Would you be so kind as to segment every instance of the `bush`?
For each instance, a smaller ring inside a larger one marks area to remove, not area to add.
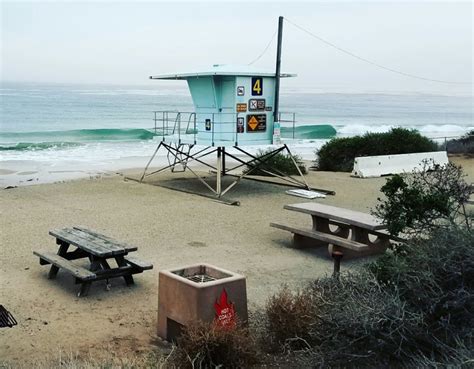
[[[270,299],[266,309],[268,334],[284,349],[288,348],[288,342],[301,344],[296,349],[305,348],[305,356],[311,356],[312,367],[367,367],[371,368],[390,367],[431,367],[451,365],[465,366],[474,355],[473,337],[474,315],[474,259],[470,257],[474,244],[474,234],[465,228],[453,226],[447,229],[435,229],[427,239],[415,238],[400,247],[389,251],[376,261],[354,273],[343,273],[339,279],[326,277],[319,279],[298,293],[292,293],[286,288]]]
[[[267,320],[266,329],[269,335],[271,346],[276,347],[283,345],[287,345],[290,349],[298,349],[306,346],[308,340],[311,341],[311,337],[309,333],[309,323],[313,320],[316,313],[312,299],[312,294],[305,292],[292,293],[286,285],[279,292],[268,300],[266,307]]]
[[[446,152],[453,154],[474,154],[474,130],[472,130],[459,139],[455,139],[447,141],[446,146]]]
[[[410,356],[414,346],[417,350],[427,340],[423,332],[422,321],[420,314],[408,310],[397,292],[382,287],[372,274],[365,271],[343,275],[339,280],[328,278],[316,280],[312,288],[318,316],[312,330],[314,339],[319,342],[318,349],[321,362],[332,362],[337,366],[390,367],[402,359]]]
[[[421,135],[419,131],[401,128],[393,128],[389,132],[383,133],[367,133],[362,136],[358,136],[346,138],[335,138],[323,145],[317,153],[317,169],[324,171],[337,171],[348,172],[352,171],[354,160],[355,157],[412,153],[437,151],[438,147],[436,143],[429,139]]]
[[[170,358],[170,364],[178,368],[214,368],[218,367],[233,368],[243,368],[248,367],[256,363],[258,358],[258,352],[256,341],[250,333],[248,329],[240,326],[233,329],[224,328],[212,323],[207,323],[199,322],[185,328],[181,336],[178,340],[176,349]]]
[[[379,203],[373,213],[384,220],[389,232],[393,235],[397,235],[402,232],[426,233],[437,227],[453,224],[458,220],[460,211],[465,212],[463,205],[470,197],[470,187],[464,180],[465,176],[461,168],[451,163],[444,166],[435,166],[426,160],[421,171],[415,171],[410,174],[395,175],[387,180],[381,191],[385,195],[384,199],[378,198]],[[464,217],[463,221],[468,222],[467,215],[463,213]],[[427,171],[428,167],[434,167],[433,171]]]
[[[410,310],[421,315],[429,333],[446,344],[455,344],[457,339],[473,339],[472,328],[474,324],[474,259],[470,256],[474,247],[474,234],[465,229],[453,226],[447,230],[443,229],[437,229],[433,231],[428,239],[413,239],[402,249],[384,255],[368,267],[378,281],[387,288],[395,289]]]
[[[289,154],[282,154],[281,152],[268,159],[264,164],[260,165],[256,169],[251,170],[256,167],[258,163],[251,165],[247,165],[247,167],[244,171],[244,173],[249,173],[253,175],[269,176],[271,175],[264,171],[276,172],[278,171],[285,175],[300,175],[292,159]],[[293,157],[303,175],[307,173],[305,165],[301,157],[297,155],[293,155]],[[259,150],[256,157],[263,160],[270,155],[270,153],[275,150],[271,149],[263,151]]]
[[[419,315],[407,312],[397,294],[384,290],[370,273],[362,272],[361,273],[342,275],[339,280],[331,278],[322,278],[317,280],[302,291],[294,294],[285,289],[272,298],[267,306],[268,332],[270,337],[277,338],[274,343],[280,343],[284,348],[312,350],[313,366],[326,366],[329,362],[335,367],[388,365],[392,361],[399,358],[405,350],[405,337],[418,336],[421,332],[418,326],[420,319]]]

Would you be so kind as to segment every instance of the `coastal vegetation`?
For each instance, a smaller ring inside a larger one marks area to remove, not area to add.
[[[275,150],[270,148],[266,150],[259,150],[256,156],[259,160],[265,161],[264,163],[258,166],[258,168],[254,169],[257,163],[252,163],[255,165],[248,165],[244,171],[245,173],[249,173],[253,175],[269,176],[268,171],[276,173],[280,173],[286,175],[300,175],[295,165],[295,161],[302,174],[307,174],[307,169],[301,157],[297,155],[293,155],[293,158],[288,154],[279,153],[272,156],[271,152]]]
[[[441,166],[435,166],[432,162],[425,160],[423,164],[423,170],[413,172],[409,174],[397,174],[388,179],[381,190],[384,196],[384,200],[380,200],[373,213],[384,220],[390,233],[395,236],[401,233],[426,233],[436,229],[455,225],[460,222],[470,228],[469,218],[464,205],[470,197],[471,187],[464,179],[462,168],[452,163]],[[427,170],[433,166],[436,170]]]
[[[382,257],[356,272],[342,274],[339,279],[328,277],[318,279],[299,292],[291,293],[285,288],[270,300],[267,309],[269,335],[273,344],[294,353],[295,359],[318,367],[367,367],[371,368],[388,367],[435,367],[448,365],[462,367],[472,360],[472,328],[474,321],[474,260],[468,256],[474,245],[474,234],[465,228],[453,226],[447,230],[437,229],[427,238],[414,238],[388,252]]]
[[[448,229],[437,229],[427,238],[413,238],[391,250],[377,260],[354,272],[345,272],[337,278],[329,276],[318,279],[296,291],[292,291],[286,286],[269,298],[262,318],[263,324],[229,331],[210,324],[198,324],[187,329],[164,365],[168,368],[228,368],[251,367],[260,364],[269,366],[291,362],[295,368],[324,367],[340,368],[421,367],[466,367],[474,355],[472,328],[474,321],[474,259],[467,257],[474,246],[474,234],[463,227],[452,226]]]
[[[256,336],[253,332],[246,327],[239,325],[233,329],[225,328],[212,324],[200,322],[196,323],[186,327],[175,348],[170,357],[169,363],[171,368],[216,368],[220,367],[224,368],[250,368],[259,361],[259,352]]]
[[[335,171],[350,172],[353,168],[354,158],[364,156],[387,155],[437,151],[439,146],[433,141],[422,135],[417,130],[402,128],[392,128],[389,132],[379,133],[369,133],[352,137],[344,137],[334,138],[325,144],[316,152],[317,156],[316,165],[317,169],[323,171]]]
[[[474,130],[467,133],[462,137],[457,139],[453,139],[446,142],[446,151],[451,154],[463,154],[474,155]]]
[[[193,367],[191,358],[206,358],[204,367],[238,367],[243,364],[230,355],[228,361],[221,351],[251,353],[245,366],[249,366],[255,358],[254,353],[243,342],[255,345],[255,337],[261,337],[258,357],[267,364],[270,356],[274,360],[289,360],[297,367],[364,367],[368,368],[391,367],[436,367],[440,366],[467,367],[474,356],[472,327],[474,323],[474,259],[469,257],[474,244],[474,236],[467,214],[459,212],[469,192],[461,168],[448,164],[431,172],[415,173],[409,181],[405,175],[390,178],[382,189],[383,195],[375,212],[389,225],[393,223],[392,234],[403,234],[405,239],[395,244],[382,256],[357,270],[343,273],[339,277],[329,276],[319,278],[294,292],[285,285],[267,301],[262,325],[253,326],[253,330],[217,331],[210,325],[201,329],[198,335],[194,329],[186,331],[181,342],[186,342],[185,347],[192,347],[192,355],[187,355],[189,368]],[[392,211],[398,207],[402,209],[399,213]],[[238,338],[225,338],[236,334]],[[424,216],[429,222],[421,221]]]

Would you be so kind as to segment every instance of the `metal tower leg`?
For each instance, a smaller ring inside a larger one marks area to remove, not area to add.
[[[286,144],[284,144],[284,146],[288,153],[297,170],[305,185],[308,190],[310,190],[310,187],[307,182],[304,176],[294,158],[291,152]]]
[[[226,154],[225,147],[222,147],[222,176],[225,176],[226,174]]]
[[[221,185],[222,173],[223,165],[223,161],[222,148],[218,146],[217,153],[217,169],[216,184],[216,188],[217,196],[220,197],[222,192]]]
[[[142,175],[140,179],[140,182],[142,182],[146,174],[146,172],[151,163],[155,157],[162,144],[162,142],[160,142],[152,156],[146,166]]]
[[[144,178],[168,169],[172,170],[177,163],[181,164],[193,174],[219,201],[225,201],[221,198],[242,180],[258,169],[259,169],[267,174],[287,182],[293,187],[305,188],[309,190],[314,190],[321,191],[328,194],[336,194],[332,191],[317,189],[312,189],[308,184],[293,155],[286,144],[260,157],[251,154],[247,152],[240,147],[234,146],[236,150],[247,156],[251,160],[246,160],[225,151],[225,147],[207,147],[192,154],[190,145],[187,152],[182,149],[180,145],[174,147],[164,142],[160,142],[153,155],[150,159],[139,182],[143,182]],[[274,168],[266,169],[264,165],[285,149],[302,180],[301,181]],[[174,158],[173,162],[166,166],[156,171],[147,174],[148,169],[162,145]],[[189,167],[187,163],[195,161],[210,168],[216,175],[216,182],[215,187],[205,181],[205,177],[201,176]],[[238,177],[224,189],[222,179],[226,174],[246,165],[249,169],[237,176],[230,174],[231,177]],[[213,153],[217,151],[217,160],[216,167],[200,159]],[[239,164],[228,169],[226,167],[226,156],[238,162]],[[248,179],[259,180],[254,178]]]

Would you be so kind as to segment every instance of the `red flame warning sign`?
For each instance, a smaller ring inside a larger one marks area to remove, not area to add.
[[[216,317],[215,320],[216,324],[222,327],[230,328],[234,328],[236,324],[236,315],[234,305],[232,302],[228,301],[228,297],[227,293],[224,288],[217,303],[217,300],[214,305],[216,313]]]

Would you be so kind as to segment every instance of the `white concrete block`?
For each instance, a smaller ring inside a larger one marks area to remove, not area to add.
[[[407,172],[411,172],[416,169],[420,170],[423,166],[423,160],[428,160],[431,166],[436,164],[440,165],[444,165],[448,163],[447,153],[444,151],[440,151],[436,152],[430,152],[406,154],[360,157],[356,157],[354,161],[354,167],[351,175],[355,177],[365,178],[372,177],[378,177],[386,175],[403,173]]]

